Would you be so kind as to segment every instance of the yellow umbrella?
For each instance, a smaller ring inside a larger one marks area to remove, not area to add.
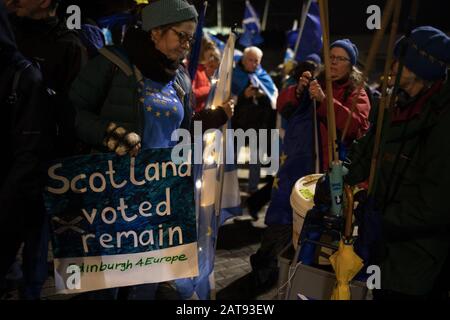
[[[363,266],[363,261],[354,251],[352,243],[348,244],[342,239],[339,244],[339,250],[334,254],[330,257],[330,261],[335,271],[337,282],[332,294],[331,300],[350,300],[351,297],[349,283],[353,278],[361,269]]]
[[[351,297],[349,283],[353,278],[361,269],[363,266],[363,260],[354,252],[353,243],[351,240],[352,230],[353,200],[353,193],[351,189],[348,185],[345,185],[345,192],[347,200],[346,215],[346,222],[345,226],[344,237],[340,242],[338,251],[330,257],[330,261],[335,271],[337,282],[332,294],[331,300],[350,300]]]

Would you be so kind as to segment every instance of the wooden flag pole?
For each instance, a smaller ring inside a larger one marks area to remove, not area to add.
[[[265,5],[263,16],[261,30],[264,31],[266,30],[267,23],[269,10],[270,4],[270,0],[266,0]]]
[[[394,4],[398,1],[392,0],[388,0],[385,8],[383,13],[383,17],[381,27],[375,34],[370,48],[365,67],[363,73],[365,81],[368,77],[373,67],[376,55],[378,52],[386,29],[392,16],[394,8]],[[356,106],[358,99],[358,95],[356,95],[352,101],[349,117],[348,115],[341,138],[341,142],[343,142],[347,136],[348,130],[355,110],[357,113]],[[364,81],[357,87],[357,92],[360,92],[364,87]]]
[[[329,31],[327,17],[328,15],[326,11],[327,5],[328,0],[319,0],[320,15],[321,23],[323,31],[323,39],[324,61],[325,69],[326,91],[327,114],[328,144],[328,149],[329,161],[330,163],[335,160],[338,160],[338,155],[336,147],[336,137],[334,107],[333,98],[332,81],[330,71],[330,67],[331,63],[330,60],[329,35]]]
[[[392,23],[391,30],[387,52],[387,56],[385,65],[384,70],[382,88],[382,94],[381,98],[378,112],[377,123],[374,147],[373,149],[371,163],[369,180],[368,195],[373,191],[374,184],[374,180],[376,172],[379,149],[380,147],[381,135],[384,119],[384,113],[388,104],[388,99],[387,90],[390,70],[393,58],[393,54],[396,37],[398,29],[399,19],[401,11],[402,0],[397,0],[395,4],[395,8],[394,15]]]

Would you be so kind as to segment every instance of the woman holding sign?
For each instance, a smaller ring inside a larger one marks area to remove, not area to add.
[[[180,128],[190,130],[192,117],[191,96],[191,82],[182,63],[192,45],[197,22],[197,12],[195,7],[182,0],[153,1],[142,10],[141,25],[128,28],[121,47],[114,46],[101,49],[98,56],[90,61],[75,80],[70,93],[71,101],[77,110],[76,123],[77,134],[86,143],[101,152],[114,152],[118,154],[136,156],[140,149],[173,147],[178,142],[171,140],[173,131]],[[205,111],[200,114],[194,115],[194,119],[203,120],[203,129],[222,126],[231,116],[231,100],[221,108]],[[113,298],[117,296],[117,290],[105,292],[105,297]],[[147,286],[146,294],[155,289],[156,285]],[[139,287],[131,287],[134,293]]]
[[[193,43],[197,20],[197,12],[195,7],[182,0],[153,1],[142,10],[142,22],[140,26],[131,27],[125,35],[122,47],[108,47],[100,50],[100,55],[88,63],[75,81],[70,94],[71,100],[77,110],[76,125],[77,133],[81,139],[99,151],[113,151],[120,155],[129,154],[133,156],[142,148],[163,148],[173,146],[177,142],[171,140],[172,131],[180,128],[189,129],[192,118],[191,95],[191,82],[182,63]],[[203,127],[212,127],[224,124],[231,115],[231,101],[222,107],[195,117],[207,122]]]

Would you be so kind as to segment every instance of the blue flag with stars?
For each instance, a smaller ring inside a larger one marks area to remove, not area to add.
[[[297,180],[307,175],[314,173],[314,143],[313,108],[312,103],[309,97],[305,96],[304,103],[300,104],[294,114],[288,121],[285,136],[281,150],[280,163],[280,168],[274,180],[270,204],[266,213],[265,222],[266,225],[282,224],[293,224],[293,218],[292,216],[293,212],[290,203],[290,196],[293,188]]]
[[[323,46],[322,39],[322,30],[320,20],[319,6],[316,0],[312,0],[310,5],[309,10],[306,15],[306,18],[299,46],[297,52],[292,52],[295,56],[295,60],[300,61],[304,61],[305,57],[313,53],[320,55]],[[299,34],[299,30],[291,30],[287,36],[288,48],[294,50]]]

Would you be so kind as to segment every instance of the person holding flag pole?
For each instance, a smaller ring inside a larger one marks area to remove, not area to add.
[[[380,107],[377,131],[372,130],[351,147],[347,163],[349,172],[345,179],[352,186],[369,178],[369,196],[362,207],[360,220],[362,249],[369,250],[369,263],[379,266],[381,274],[381,282],[373,294],[375,300],[413,300],[448,299],[450,280],[448,273],[450,257],[450,222],[447,207],[446,189],[450,181],[450,170],[448,164],[450,157],[450,143],[447,132],[450,121],[450,88],[448,78],[448,71],[450,60],[450,38],[443,32],[431,26],[422,26],[412,29],[412,23],[406,34],[398,40],[393,51],[394,62],[390,67],[391,77],[389,85],[394,87],[388,104],[385,100]],[[412,3],[410,21],[414,21],[417,10],[417,2]]]
[[[351,132],[351,138],[347,137],[346,144],[350,145],[353,140],[362,136],[369,128],[368,116],[371,107],[368,96],[364,89],[360,87],[360,83],[364,81],[362,74],[355,66],[358,56],[358,48],[348,39],[341,39],[329,44],[329,34],[327,2],[319,2],[321,22],[323,33],[325,72],[315,80],[310,72],[304,72],[300,78],[299,85],[290,88],[293,102],[301,97],[303,101],[300,105],[307,103],[313,104],[312,100],[317,103],[317,112],[321,149],[319,153],[321,157],[321,170],[326,173],[324,181],[331,181],[328,185],[321,182],[317,183],[316,196],[321,194],[320,186],[327,189],[326,193],[331,195],[331,208],[323,214],[326,209],[321,206],[317,206],[315,211],[309,213],[320,212],[325,228],[332,230],[340,230],[342,220],[343,188],[343,166],[339,156],[337,145],[337,139],[345,125],[345,121],[349,115],[351,102],[356,99],[359,112],[352,123]],[[321,234],[311,235],[306,231],[308,226],[307,221],[311,220],[308,212],[302,231],[301,239],[316,240],[316,236],[320,238]],[[313,259],[304,247],[305,250],[301,250],[299,255],[303,263],[309,264]],[[303,96],[307,92],[307,99]],[[321,87],[325,86],[325,92]]]

